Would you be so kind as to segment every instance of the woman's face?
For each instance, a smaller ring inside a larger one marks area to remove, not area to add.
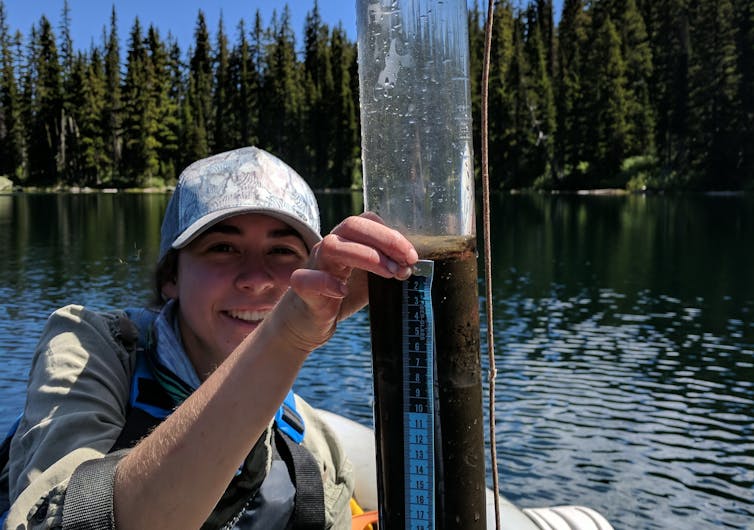
[[[178,301],[181,336],[186,351],[201,379],[206,378],[271,311],[288,287],[292,272],[303,266],[308,258],[306,245],[297,232],[280,220],[261,214],[243,214],[222,221],[212,226],[179,252],[176,278],[163,287],[164,294]]]

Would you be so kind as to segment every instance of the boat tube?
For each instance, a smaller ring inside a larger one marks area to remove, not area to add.
[[[318,412],[327,425],[336,433],[354,469],[355,483],[354,497],[360,506],[367,511],[376,510],[378,505],[378,496],[376,479],[377,475],[375,455],[376,451],[374,434],[373,430],[341,415],[320,409]],[[573,505],[520,509],[501,495],[500,499],[500,516],[501,528],[508,530],[614,530],[609,522],[598,512],[591,508]],[[495,518],[494,493],[487,487],[486,494],[486,513],[487,529],[495,530]]]

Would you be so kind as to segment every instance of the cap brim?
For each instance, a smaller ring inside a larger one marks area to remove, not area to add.
[[[213,225],[227,218],[242,214],[253,213],[263,214],[281,220],[290,226],[299,233],[306,245],[308,250],[311,251],[312,247],[322,239],[321,235],[312,230],[309,226],[296,217],[277,210],[273,210],[261,208],[243,207],[236,207],[215,211],[200,218],[193,223],[180,235],[173,242],[171,247],[175,249],[179,249],[186,246],[208,228]]]

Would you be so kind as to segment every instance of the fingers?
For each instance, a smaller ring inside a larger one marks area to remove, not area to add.
[[[376,248],[363,243],[351,240],[335,234],[330,234],[325,237],[316,250],[316,268],[326,271],[342,279],[347,279],[353,269],[359,269],[377,274],[387,278],[397,277],[404,280],[411,272],[411,268],[407,265],[401,265]]]
[[[387,278],[395,277],[404,279],[411,275],[411,267],[418,261],[418,256],[412,244],[399,232],[386,226],[376,214],[366,213],[356,217],[349,217],[337,226],[333,230],[321,243],[320,258],[325,259],[342,260],[342,264],[349,267],[362,269]]]
[[[363,307],[368,302],[367,272],[390,278],[406,279],[411,275],[412,267],[418,260],[418,255],[412,244],[399,232],[389,227],[374,213],[366,213],[359,216],[349,217],[333,229],[331,233],[313,247],[307,266],[294,271],[290,278],[291,289],[276,309],[286,316],[288,329],[292,330],[300,343],[315,347],[328,340],[338,322]]]
[[[348,294],[348,288],[346,282],[336,277],[329,273],[322,271],[302,268],[295,270],[290,279],[291,286],[297,294],[304,298],[319,296],[338,299],[343,298]]]

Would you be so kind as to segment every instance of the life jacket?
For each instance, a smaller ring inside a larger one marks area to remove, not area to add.
[[[318,464],[310,452],[302,445],[305,431],[304,421],[296,408],[294,393],[290,391],[276,414],[273,422],[271,442],[272,458],[269,471],[257,489],[251,489],[244,461],[218,503],[204,528],[220,527],[224,529],[257,530],[276,528],[296,530],[318,530],[324,528],[324,496],[322,480]],[[139,335],[135,366],[130,387],[129,404],[125,424],[110,452],[132,447],[170,414],[174,408],[173,402],[163,387],[157,380],[146,351],[149,346],[148,335],[158,313],[148,310],[126,310],[127,314],[139,329]],[[3,472],[0,481],[0,528],[4,523],[10,506],[8,497],[9,491],[6,468],[9,458],[10,443],[20,421],[19,415],[0,447],[0,468]]]

